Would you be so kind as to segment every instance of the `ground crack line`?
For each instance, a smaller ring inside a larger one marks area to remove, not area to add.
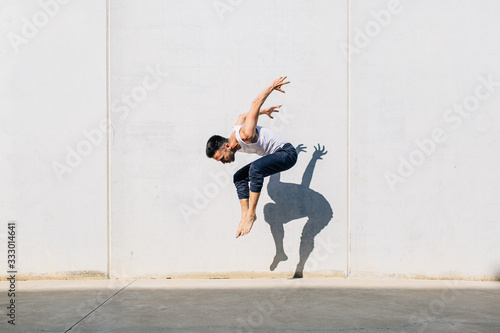
[[[79,320],[64,332],[65,333],[69,332],[69,331],[86,318],[107,302],[116,295],[136,281],[135,279],[128,284],[119,290],[109,297],[94,309],[91,311],[89,313]]]

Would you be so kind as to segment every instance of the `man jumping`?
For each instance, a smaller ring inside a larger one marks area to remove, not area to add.
[[[234,181],[241,206],[242,216],[236,234],[236,238],[249,233],[256,218],[256,208],[265,177],[291,168],[296,163],[298,154],[292,144],[285,139],[277,135],[270,130],[257,125],[259,116],[265,114],[274,119],[272,115],[281,105],[261,109],[262,105],[270,94],[275,90],[284,93],[282,86],[291,82],[285,82],[286,76],[275,80],[265,89],[253,101],[249,112],[240,115],[228,139],[214,134],[208,141],[206,147],[207,156],[223,163],[232,163],[235,159],[234,154],[238,151],[260,155],[262,157],[238,170],[234,175]]]

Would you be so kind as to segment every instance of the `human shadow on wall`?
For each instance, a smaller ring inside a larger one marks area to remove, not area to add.
[[[330,205],[323,195],[309,188],[316,162],[321,159],[323,155],[327,154],[325,147],[321,148],[318,144],[309,163],[304,172],[301,184],[287,183],[280,182],[280,173],[271,175],[267,188],[268,194],[275,203],[269,203],[264,206],[264,216],[265,220],[270,226],[276,247],[276,254],[270,268],[273,272],[280,262],[288,259],[283,247],[284,229],[284,224],[297,219],[308,217],[307,221],[302,232],[299,251],[300,259],[295,271],[294,278],[302,278],[305,264],[314,247],[314,239],[319,233],[330,221],[333,216],[333,212]],[[306,148],[301,144],[296,147],[297,153],[304,152]]]

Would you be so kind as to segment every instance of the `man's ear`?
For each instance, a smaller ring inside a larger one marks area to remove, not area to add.
[[[230,150],[231,149],[231,145],[230,142],[226,142],[224,146],[225,148]]]

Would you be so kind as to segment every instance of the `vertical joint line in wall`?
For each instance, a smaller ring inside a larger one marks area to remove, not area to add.
[[[110,0],[106,0],[106,98],[107,128],[106,132],[107,144],[107,183],[107,277],[110,278],[111,266],[111,192],[111,164],[110,166],[111,161],[110,157],[111,139],[110,133],[111,123],[110,96]]]
[[[347,74],[347,258],[346,277],[351,276],[351,162],[351,98],[351,60],[351,21],[351,0],[347,0]]]

